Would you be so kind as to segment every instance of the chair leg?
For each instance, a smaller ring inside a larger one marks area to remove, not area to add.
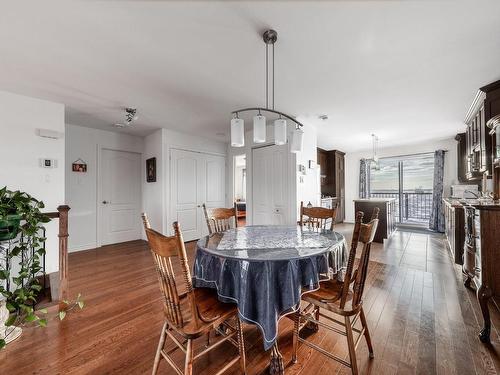
[[[297,363],[298,359],[297,360],[298,347],[299,339],[298,341],[299,336],[300,316],[300,311],[297,311],[294,315],[294,320],[293,341],[293,348],[292,361],[293,363]]]
[[[364,329],[365,329],[364,334],[369,352],[369,356],[370,358],[374,358],[374,353],[370,335],[366,319],[363,308],[361,308],[360,315],[361,322]]]
[[[167,323],[165,322],[162,328],[162,331],[155,356],[153,368],[152,373],[152,375],[156,375],[158,371],[158,368],[161,357],[161,351],[163,348],[165,342],[166,336],[166,331],[168,327]]]
[[[356,356],[355,351],[355,346],[352,328],[351,326],[350,319],[347,315],[345,318],[345,322],[347,339],[350,360],[352,373],[353,375],[357,375],[358,373]]]
[[[193,340],[188,338],[186,348],[186,353],[185,366],[184,375],[192,375],[193,365]]]
[[[240,359],[240,365],[242,372],[246,375],[246,357],[244,339],[242,327],[241,322],[239,318],[236,319],[236,323],[238,334],[238,347]]]

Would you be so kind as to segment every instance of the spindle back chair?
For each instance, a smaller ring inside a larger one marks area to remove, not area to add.
[[[304,207],[303,203],[301,200],[300,211],[300,225],[305,226],[311,229],[316,229],[333,230],[338,207],[336,203],[332,209],[321,207]]]
[[[174,236],[167,237],[152,229],[147,216],[143,212],[142,217],[145,231],[154,261],[160,288],[162,294],[165,319],[153,366],[153,374],[157,373],[160,360],[165,359],[178,375],[191,375],[194,361],[214,348],[224,341],[228,341],[240,349],[238,356],[229,361],[217,374],[220,374],[239,361],[242,369],[245,374],[245,356],[243,335],[240,322],[237,316],[237,310],[234,304],[226,304],[219,302],[213,290],[202,288],[193,288],[186,250],[178,222],[173,222]],[[184,372],[175,364],[170,355],[177,348],[181,349],[186,355]],[[193,340],[204,335],[207,335],[207,347],[195,355],[193,351]],[[175,275],[173,262],[178,259],[186,292],[179,293],[178,283],[180,279]],[[220,333],[225,337],[213,345],[209,345],[209,334],[214,330]],[[168,335],[177,346],[168,352],[164,351],[165,341]],[[236,326],[231,325],[227,320],[236,317]]]
[[[225,231],[229,229],[238,227],[238,216],[237,205],[235,202],[233,208],[215,208],[207,209],[205,204],[202,205],[209,233],[210,234],[221,232]]]
[[[360,340],[364,335],[368,347],[370,358],[373,358],[373,349],[365,315],[362,304],[362,300],[368,269],[371,247],[378,224],[379,209],[375,207],[370,222],[363,223],[363,212],[357,213],[344,281],[330,280],[320,284],[320,289],[303,295],[302,299],[309,304],[304,309],[295,314],[294,321],[293,354],[293,361],[297,363],[297,353],[299,341],[332,359],[346,366],[351,368],[353,374],[358,374],[357,362],[355,351]],[[306,325],[316,327],[322,327],[344,335],[347,339],[350,361],[348,362],[313,343],[300,337],[300,331]],[[324,309],[343,317],[343,321],[321,313],[319,309]],[[360,242],[362,246],[361,254],[356,270],[354,267],[357,249]],[[320,321],[320,316],[328,321],[344,328],[344,331]],[[359,318],[361,325],[361,329],[354,327]],[[354,341],[354,332],[360,335]]]

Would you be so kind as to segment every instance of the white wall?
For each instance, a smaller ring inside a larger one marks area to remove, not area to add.
[[[320,202],[320,188],[318,175],[319,171],[317,167],[317,133],[315,127],[304,125],[303,150],[302,152],[296,154],[296,159],[297,167],[301,165],[305,166],[305,176],[297,170],[297,218],[300,218],[300,202],[303,201],[305,206],[310,202],[315,206],[319,206]],[[309,168],[309,161],[312,160],[313,168]]]
[[[144,178],[143,189],[143,197],[144,211],[148,216],[151,226],[156,229],[161,231],[163,229],[165,214],[165,163],[166,161],[164,153],[163,140],[165,129],[160,129],[146,137],[145,136],[144,142],[143,165],[145,165],[145,160],[156,156],[156,164],[157,182],[147,182]]]
[[[133,152],[142,153],[144,148],[144,138],[125,134],[66,124],[66,184],[65,188],[66,194],[66,203],[70,206],[69,219],[69,251],[77,251],[96,247],[98,243],[97,234],[97,184],[98,150],[103,148]],[[71,171],[72,163],[79,158],[84,160],[87,164],[87,173],[76,173]]]
[[[172,229],[171,225],[174,220],[170,211],[170,153],[171,149],[179,149],[226,156],[226,143],[211,140],[197,136],[166,129],[161,129],[145,138],[144,149],[144,159],[155,156],[157,157],[157,183],[144,183],[144,209],[150,219],[152,227],[167,235],[172,234]]]
[[[457,142],[452,138],[413,144],[400,147],[380,148],[378,152],[379,157],[385,157],[414,154],[414,153],[433,152],[439,149],[448,150],[445,155],[444,178],[444,195],[449,197],[451,184],[458,184],[457,167]],[[359,197],[359,163],[361,158],[369,158],[373,155],[371,150],[353,153],[347,153],[345,157],[345,184],[346,222],[354,222],[354,205],[353,200]]]
[[[49,139],[38,137],[35,133],[37,128],[48,129],[64,133],[64,106],[65,105],[0,91],[0,130],[2,142],[0,148],[0,187],[6,186],[11,190],[21,190],[44,202],[46,207],[44,211],[55,211],[58,206],[65,203],[64,180],[65,163],[64,148],[64,139]],[[46,225],[47,231],[47,239],[46,272],[49,273],[58,271],[59,265],[58,234],[57,219]],[[48,158],[57,159],[58,167],[53,169],[41,168],[39,164],[39,158]]]

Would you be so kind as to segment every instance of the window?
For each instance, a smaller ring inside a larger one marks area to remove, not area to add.
[[[423,154],[393,157],[383,158],[379,159],[378,166],[371,162],[370,175],[370,183],[369,185],[370,197],[387,197],[396,198],[397,202],[397,210],[396,214],[398,223],[414,224],[426,226],[429,220],[432,207],[433,173],[434,173],[434,156],[432,152]]]

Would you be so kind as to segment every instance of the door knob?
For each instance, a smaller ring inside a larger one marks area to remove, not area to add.
[[[101,202],[104,204],[108,204],[112,202],[110,202],[105,200]]]

